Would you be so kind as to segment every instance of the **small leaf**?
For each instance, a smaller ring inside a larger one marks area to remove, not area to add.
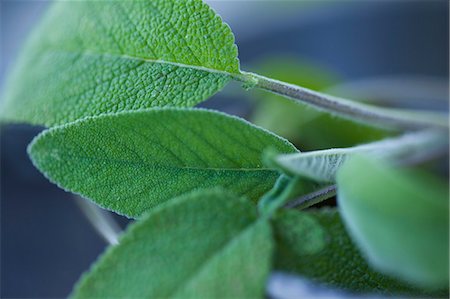
[[[400,294],[425,295],[422,291],[418,290],[380,274],[370,268],[354,246],[346,232],[338,213],[335,209],[321,209],[302,212],[290,210],[281,212],[274,221],[274,229],[275,239],[277,243],[275,259],[275,269],[295,273],[330,287],[339,288],[361,293],[376,293],[389,295]]]
[[[270,269],[272,249],[271,227],[267,221],[257,219],[255,206],[246,201],[220,190],[204,190],[179,197],[152,211],[132,226],[123,236],[118,245],[110,248],[99,260],[89,272],[83,276],[72,294],[72,298],[256,298],[263,297],[267,277]]]
[[[56,1],[52,6],[26,45],[7,86],[1,114],[4,121],[23,122],[50,126],[76,120],[82,117],[144,108],[168,106],[175,107],[190,107],[206,99],[221,89],[230,79],[230,75],[239,73],[239,65],[234,37],[229,27],[223,23],[219,16],[200,0],[149,0],[145,1]]]
[[[449,241],[449,199],[448,186],[435,178],[422,173],[396,169],[382,161],[369,159],[357,156],[344,164],[338,175],[338,203],[345,222],[352,236],[368,258],[369,262],[381,271],[424,287],[437,288],[448,287]]]
[[[421,160],[428,154],[434,155],[431,151],[442,151],[448,148],[448,139],[447,132],[435,131],[423,131],[421,132],[411,133],[398,137],[353,147],[306,152],[291,154],[286,154],[278,155],[272,152],[268,152],[266,160],[268,165],[275,167],[290,175],[296,175],[305,177],[322,182],[334,182],[336,179],[336,173],[348,158],[356,154],[364,153],[379,157],[387,158],[395,160],[399,163],[407,163]]]
[[[276,182],[271,190],[265,194],[258,202],[258,208],[261,216],[269,217],[281,207],[283,206],[302,205],[308,205],[304,202],[299,203],[298,201],[307,197],[323,188],[321,185],[309,180],[297,177],[289,177],[285,175],[281,175]],[[293,199],[296,200],[289,201]]]
[[[320,252],[325,249],[327,236],[324,230],[314,216],[309,215],[309,213],[305,213],[292,210],[286,210],[279,213],[274,220],[274,231],[276,235],[278,243],[279,243],[300,255],[309,254],[315,254]]]
[[[254,126],[243,120],[217,112],[199,109],[180,109],[172,108],[122,113],[91,118],[48,130],[38,136],[30,146],[29,153],[35,165],[51,180],[67,190],[77,193],[93,200],[101,206],[131,217],[137,217],[146,211],[169,199],[197,188],[207,188],[215,186],[223,186],[238,194],[256,200],[272,187],[279,174],[275,171],[262,167],[261,158],[263,150],[271,145],[283,152],[296,152],[295,148],[285,140]]]

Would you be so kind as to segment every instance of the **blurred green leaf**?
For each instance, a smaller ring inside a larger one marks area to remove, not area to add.
[[[302,150],[313,150],[336,147],[346,147],[361,143],[377,140],[388,135],[385,131],[336,117],[324,112],[318,111],[299,102],[294,102],[274,94],[254,91],[250,94],[256,98],[256,108],[251,118],[252,122],[288,139],[295,144]],[[338,83],[337,76],[326,70],[311,63],[294,58],[274,58],[260,64],[257,68],[260,73],[269,75],[273,78],[319,91]]]
[[[64,123],[88,116],[153,107],[190,107],[206,99],[221,89],[230,79],[229,73],[239,73],[239,65],[234,37],[230,29],[215,12],[200,0],[179,1],[175,0],[154,0],[150,1],[55,1],[26,45],[8,82],[6,92],[2,95],[3,105],[0,110],[4,121],[29,123],[49,126]]]
[[[274,232],[275,232],[277,242],[283,246],[296,253],[299,257],[301,259],[303,255],[310,255],[318,253],[325,249],[327,242],[327,236],[325,231],[315,217],[307,213],[300,212],[293,210],[285,210],[278,213],[273,221]]]
[[[357,156],[345,163],[337,175],[339,207],[349,231],[372,265],[383,272],[424,287],[437,288],[448,288],[449,242],[449,200],[448,185],[424,173],[396,169],[385,162]]]
[[[220,190],[202,190],[173,200],[153,211],[131,226],[123,236],[118,245],[112,247],[100,258],[89,272],[83,276],[75,288],[71,298],[263,298],[266,280],[269,273],[273,246],[270,225],[266,220],[257,220],[256,207],[247,201]]]
[[[44,173],[51,181],[72,192],[78,193],[93,200],[103,207],[131,217],[135,217],[169,199],[195,189],[216,186],[223,186],[238,194],[256,200],[271,188],[279,175],[276,171],[263,167],[261,160],[263,150],[268,147],[274,147],[279,151],[289,153],[296,152],[295,148],[285,140],[271,133],[256,127],[241,119],[217,112],[200,109],[191,109],[169,108],[102,116],[87,119],[48,130],[38,136],[29,147],[29,153],[36,167]]]
[[[324,284],[330,287],[340,288],[361,293],[375,293],[389,295],[399,294],[426,295],[423,291],[415,289],[405,284],[385,276],[371,269],[359,253],[348,236],[336,209],[323,208],[319,210],[310,210],[303,212],[289,210],[280,212],[274,222],[274,229],[276,244],[275,269],[295,273],[303,276],[316,282]],[[441,295],[439,292],[431,295]]]

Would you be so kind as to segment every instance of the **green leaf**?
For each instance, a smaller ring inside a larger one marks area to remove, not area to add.
[[[315,254],[320,252],[325,249],[327,236],[325,231],[315,217],[312,216],[308,213],[299,212],[294,210],[283,210],[276,215],[273,222],[274,230],[277,241],[281,246],[285,246],[299,255],[299,256],[307,254]]]
[[[273,244],[270,225],[267,221],[257,219],[256,208],[246,200],[237,198],[229,193],[217,189],[199,191],[175,199],[156,209],[131,226],[121,239],[119,245],[112,247],[99,259],[90,272],[83,276],[72,294],[73,298],[253,298],[264,297],[265,283],[270,269]]]
[[[206,99],[221,89],[230,79],[230,75],[239,73],[237,50],[231,30],[213,10],[199,0],[151,0],[145,1],[55,1],[26,45],[10,78],[3,98],[4,106],[0,109],[3,120],[14,122],[24,122],[50,126],[76,120],[83,117],[115,112],[154,107],[190,107]]]
[[[278,168],[282,171],[290,175],[296,175],[305,177],[322,182],[334,182],[338,171],[345,161],[354,155],[363,153],[378,157],[388,158],[398,163],[407,163],[420,161],[428,155],[433,156],[435,152],[445,151],[448,147],[448,136],[447,132],[435,131],[423,131],[421,132],[411,133],[398,137],[353,147],[289,154],[278,155],[273,152],[268,152],[266,160],[268,165]]]
[[[267,147],[272,146],[283,152],[296,152],[295,148],[285,140],[278,137],[243,120],[222,113],[199,109],[170,108],[124,113],[91,118],[48,130],[36,138],[30,146],[29,153],[36,167],[40,170],[51,180],[63,188],[91,199],[103,207],[131,217],[137,217],[146,211],[169,199],[197,188],[206,188],[214,186],[223,186],[239,195],[255,200],[271,188],[279,175],[276,171],[263,167],[261,161],[262,152]]]
[[[292,210],[282,211],[274,221],[274,231],[276,244],[275,269],[295,273],[330,287],[340,288],[362,293],[397,294],[404,294],[423,295],[423,292],[376,272],[370,268],[355,247],[347,234],[336,209],[310,210],[306,212],[300,212]]]
[[[338,200],[340,209],[346,224],[352,236],[368,258],[369,262],[381,271],[421,286],[433,288],[448,287],[449,241],[449,200],[448,185],[426,174],[397,169],[380,160],[373,160],[357,156],[344,164],[337,177],[338,187]]]

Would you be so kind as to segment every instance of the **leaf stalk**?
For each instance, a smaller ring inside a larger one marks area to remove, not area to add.
[[[448,130],[448,113],[443,113],[427,111],[419,111],[379,107],[352,101],[347,99],[336,97],[284,82],[253,73],[247,72],[242,72],[242,76],[236,77],[234,79],[244,82],[245,86],[250,86],[266,90],[309,105],[323,111],[348,119],[358,122],[387,129],[400,130],[416,130],[426,128],[436,128]]]

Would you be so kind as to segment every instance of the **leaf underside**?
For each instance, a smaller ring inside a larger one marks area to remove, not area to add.
[[[58,1],[54,3],[37,29],[27,43],[9,80],[2,98],[4,103],[0,110],[3,121],[20,122],[50,126],[73,121],[86,116],[156,107],[190,107],[206,99],[221,89],[230,79],[230,74],[239,72],[239,65],[234,37],[229,27],[205,4],[198,0],[163,0],[139,1]]]
[[[340,148],[299,153],[276,155],[276,153],[269,153],[267,159],[268,164],[290,175],[306,177],[321,182],[335,182],[337,173],[340,168],[349,158],[358,154],[369,154],[372,156],[393,160],[397,163],[405,163],[418,161],[433,150],[438,151],[442,149],[448,148],[448,139],[447,132],[435,131],[422,131],[407,134],[398,137],[347,148]],[[430,145],[434,145],[432,149]]]
[[[242,298],[258,298],[264,295],[265,281],[269,272],[272,249],[271,229],[269,223],[263,220],[258,221],[255,207],[247,201],[220,190],[212,190],[193,193],[176,199],[153,211],[134,224],[124,235],[118,245],[109,249],[80,281],[75,288],[71,298]]]
[[[138,217],[144,212],[169,199],[198,188],[221,186],[231,190],[237,194],[255,200],[270,189],[278,176],[277,171],[262,167],[261,158],[263,150],[268,147],[273,147],[282,152],[296,152],[295,148],[285,140],[278,137],[243,120],[222,113],[199,109],[166,108],[137,112],[126,112],[121,114],[100,116],[51,129],[38,136],[29,148],[29,153],[36,167],[42,171],[49,179],[65,189],[82,195],[93,200],[103,207],[131,217]]]

